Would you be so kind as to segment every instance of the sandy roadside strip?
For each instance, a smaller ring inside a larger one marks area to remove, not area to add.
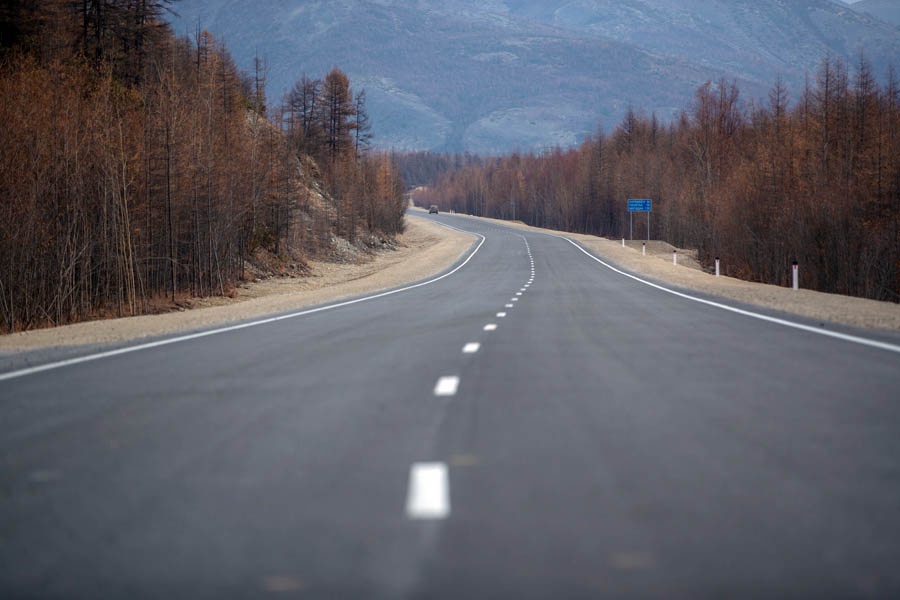
[[[408,218],[406,232],[398,238],[398,250],[379,252],[373,260],[360,264],[341,264],[311,261],[311,276],[299,278],[277,278],[248,284],[239,288],[235,298],[209,298],[197,302],[197,308],[179,312],[85,322],[53,328],[35,330],[0,336],[0,352],[6,353],[52,347],[123,342],[234,322],[264,315],[293,310],[384,290],[426,278],[441,271],[457,260],[477,238],[473,235],[454,231],[420,218]]]
[[[628,242],[624,248],[620,241],[613,241],[588,235],[564,233],[532,227],[519,223],[497,222],[523,229],[568,237],[614,265],[659,282],[756,306],[784,312],[822,321],[867,328],[900,331],[900,304],[883,302],[800,289],[795,291],[789,288],[745,281],[729,277],[717,277],[703,271],[688,251],[679,250],[678,265],[672,265],[672,246],[654,241],[648,247],[647,256],[642,256],[641,241]]]

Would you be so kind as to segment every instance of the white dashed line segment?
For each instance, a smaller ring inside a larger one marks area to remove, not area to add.
[[[477,353],[480,348],[480,343],[474,342],[476,343],[468,343],[464,346],[462,352],[468,354],[472,354]]]
[[[439,378],[435,386],[434,391],[434,396],[454,396],[457,392],[459,384],[459,377],[455,376],[444,376]]]
[[[450,514],[449,481],[447,466],[443,463],[437,462],[429,463],[416,463],[411,466],[409,478],[406,508],[407,518],[423,520],[444,519]]]
[[[483,328],[484,331],[494,331],[498,328],[497,324],[496,324],[490,323],[492,324],[486,324]]]

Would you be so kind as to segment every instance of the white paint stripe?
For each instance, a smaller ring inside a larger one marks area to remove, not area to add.
[[[514,306],[513,304],[509,303],[510,304],[505,304],[505,308],[513,308]]]
[[[432,463],[416,463],[411,466],[409,477],[406,507],[407,517],[411,519],[446,519],[450,513],[449,480],[446,464],[438,462]]]
[[[505,318],[507,315],[507,313],[505,312],[499,312],[495,315],[499,318]]]
[[[818,328],[730,306],[717,302],[701,298],[673,290],[640,278],[619,269],[609,264],[593,255],[571,239],[552,234],[543,234],[562,239],[570,243],[587,256],[612,271],[659,290],[682,298],[752,318],[787,327],[866,346],[896,353],[900,353],[900,345],[892,344],[885,342]]]
[[[510,298],[511,302],[516,302],[520,299],[516,297],[517,298]]]
[[[517,292],[516,295],[519,296],[523,295],[523,292]]]
[[[0,374],[0,381],[8,380],[64,367],[149,349],[234,331],[331,310],[381,298],[433,284],[454,274],[467,265],[485,243],[486,239],[483,235],[466,231],[447,225],[438,223],[446,227],[475,235],[481,238],[477,246],[465,260],[454,269],[436,278],[404,287],[346,301],[301,311],[195,333],[78,357]]]
[[[434,388],[434,396],[454,396],[457,392],[460,379],[456,376],[444,376],[439,378]]]
[[[470,354],[477,353],[480,348],[480,343],[474,342],[476,343],[467,343],[463,348],[463,353]]]
[[[497,324],[496,324],[490,323],[492,324],[486,324],[483,328],[484,331],[494,331],[498,328]]]

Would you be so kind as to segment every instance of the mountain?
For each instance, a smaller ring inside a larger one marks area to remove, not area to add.
[[[863,0],[852,5],[853,9],[874,16],[879,19],[896,27],[900,27],[900,3],[896,0]]]
[[[614,127],[629,107],[667,119],[689,104],[698,85],[723,77],[736,80],[745,97],[764,97],[779,73],[795,93],[826,54],[854,63],[862,46],[879,74],[894,57],[900,56],[900,33],[889,25],[831,0],[256,0],[184,0],[175,6],[180,16],[172,19],[176,32],[191,33],[200,25],[225,40],[239,64],[248,69],[257,54],[268,59],[268,95],[277,101],[301,74],[321,77],[335,64],[347,72],[356,90],[365,87],[377,145],[385,147],[490,153],[574,145],[601,126]]]

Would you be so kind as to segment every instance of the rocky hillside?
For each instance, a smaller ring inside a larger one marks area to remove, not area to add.
[[[879,19],[896,27],[900,27],[900,3],[896,0],[862,0],[853,5],[854,10],[866,13]]]

